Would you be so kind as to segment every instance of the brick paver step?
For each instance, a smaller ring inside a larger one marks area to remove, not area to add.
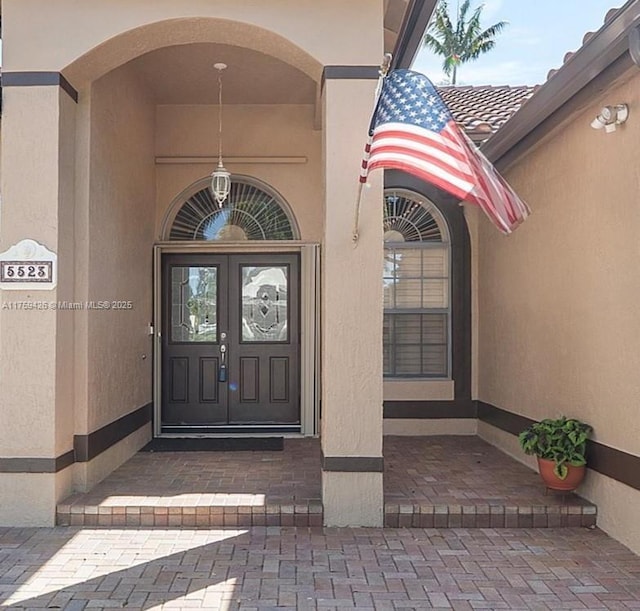
[[[399,504],[385,503],[385,527],[454,528],[547,528],[570,527],[595,527],[597,520],[597,507],[591,504],[541,505],[440,505],[416,504]]]
[[[323,526],[323,510],[321,501],[264,505],[258,504],[216,503],[215,499],[208,500],[198,495],[167,505],[165,499],[151,496],[145,499],[146,503],[142,504],[137,500],[127,503],[127,499],[110,499],[111,502],[98,505],[85,504],[81,495],[66,500],[57,507],[56,523],[61,526],[103,526],[156,527],[160,528],[173,527],[302,526]]]
[[[293,504],[253,505],[207,504],[201,500],[196,504],[164,505],[159,498],[157,503],[88,505],[82,503],[82,496],[69,499],[59,505],[57,511],[57,524],[61,526],[166,527],[303,526],[321,526],[323,522],[323,507],[321,501]],[[498,506],[403,504],[385,503],[384,525],[388,527],[453,528],[527,528],[596,527],[597,511],[595,505]]]

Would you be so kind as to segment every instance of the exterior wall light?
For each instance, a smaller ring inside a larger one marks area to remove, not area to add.
[[[218,165],[216,169],[211,176],[211,188],[213,196],[219,207],[222,208],[230,192],[231,185],[230,174],[224,167],[222,157],[222,137],[223,125],[222,116],[223,112],[222,103],[222,71],[226,69],[227,65],[223,63],[217,63],[213,65],[218,72],[218,106],[219,110],[218,141],[219,146]]]
[[[594,129],[600,129],[604,128],[606,133],[610,133],[616,131],[616,126],[625,122],[628,118],[629,112],[627,104],[620,104],[613,106],[604,106],[596,117],[591,123],[591,127]]]

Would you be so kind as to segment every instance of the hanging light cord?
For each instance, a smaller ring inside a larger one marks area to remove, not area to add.
[[[219,70],[218,81],[219,97],[218,95],[219,109],[219,165],[222,165],[222,139],[223,121],[222,112],[223,114],[222,103],[222,70]]]

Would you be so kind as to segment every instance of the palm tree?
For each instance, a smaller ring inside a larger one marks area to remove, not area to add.
[[[480,18],[484,5],[479,5],[468,19],[467,15],[470,8],[471,0],[465,0],[458,7],[455,27],[451,20],[446,0],[441,0],[435,13],[435,18],[430,25],[423,41],[424,45],[432,49],[435,53],[444,57],[443,68],[445,74],[451,78],[451,85],[456,84],[458,66],[462,64],[476,59],[481,55],[494,48],[496,35],[500,33],[508,23],[504,21],[497,22],[483,31],[480,25]]]

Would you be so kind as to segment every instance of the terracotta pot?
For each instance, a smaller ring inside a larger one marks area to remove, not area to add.
[[[547,488],[554,490],[567,491],[573,491],[580,485],[585,475],[586,466],[576,466],[568,465],[568,472],[567,477],[563,480],[557,477],[554,471],[555,461],[545,459],[538,457],[539,472]]]

